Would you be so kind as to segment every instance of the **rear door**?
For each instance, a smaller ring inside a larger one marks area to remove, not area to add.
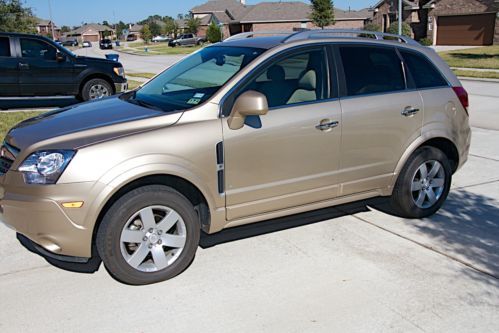
[[[73,66],[72,60],[67,56],[64,61],[57,61],[56,56],[58,49],[44,40],[23,37],[19,37],[19,45],[21,53],[19,60],[20,77],[19,78],[21,95],[26,96],[66,95],[74,91]]]
[[[403,64],[397,50],[393,47],[380,46],[350,45],[346,44],[337,46],[336,51],[342,65],[339,70],[341,79],[342,139],[340,166],[341,195],[346,195],[383,188],[392,177],[397,164],[406,148],[420,135],[423,122],[423,108],[422,99],[418,91],[407,87]]]
[[[19,94],[19,77],[18,62],[16,57],[15,46],[14,42],[9,37],[5,36],[0,36],[0,96],[15,96]]]

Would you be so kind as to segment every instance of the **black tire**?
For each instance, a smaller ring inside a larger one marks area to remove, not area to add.
[[[404,166],[397,180],[390,200],[393,213],[401,217],[408,218],[424,218],[432,215],[438,211],[445,201],[450,190],[452,175],[452,171],[450,163],[446,155],[439,149],[432,147],[421,147],[413,153]],[[427,163],[431,165],[435,161],[439,162],[443,173],[441,177],[444,181],[440,194],[436,196],[437,200],[433,203],[431,203],[429,196],[423,196],[427,206],[419,205],[416,203],[420,193],[425,187],[421,185],[422,189],[413,191],[412,184],[415,177],[423,184],[424,180],[417,178],[418,170],[423,163]]]
[[[106,268],[114,278],[124,283],[135,285],[142,285],[154,283],[170,279],[183,272],[193,260],[199,243],[200,233],[200,226],[198,217],[190,201],[177,191],[169,187],[161,185],[149,185],[132,190],[116,201],[106,213],[97,232],[96,245],[100,256]],[[176,211],[183,220],[186,231],[186,239],[184,247],[174,262],[162,269],[152,272],[145,272],[131,266],[125,259],[122,253],[121,240],[121,233],[127,222],[135,213],[146,207],[157,205],[165,205]]]
[[[110,83],[103,79],[99,78],[95,78],[88,81],[84,84],[78,96],[84,101],[87,101],[93,99],[98,99],[96,98],[91,98],[91,91],[92,87],[97,86],[103,86],[108,92],[108,96],[112,95],[113,93],[113,89]]]

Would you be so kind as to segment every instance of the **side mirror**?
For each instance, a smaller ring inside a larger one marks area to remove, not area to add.
[[[64,62],[66,60],[66,56],[61,52],[57,52],[56,55],[56,61],[59,62]]]
[[[235,130],[242,128],[244,125],[246,116],[259,116],[267,114],[268,110],[268,104],[266,96],[256,91],[251,90],[245,92],[238,97],[235,102],[228,118],[228,125],[230,129]]]

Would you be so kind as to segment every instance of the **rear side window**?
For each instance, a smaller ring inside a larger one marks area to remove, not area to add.
[[[11,57],[10,46],[9,38],[5,37],[0,37],[0,57]]]
[[[345,76],[346,92],[348,96],[353,96],[377,93],[382,93],[405,90],[405,81],[400,60],[395,50],[391,48],[356,46],[341,46],[340,51]]]
[[[413,52],[401,51],[402,56],[410,73],[411,73],[412,77],[415,82],[417,88],[425,88],[446,86],[448,85],[446,81],[441,74],[429,60],[422,56],[414,53]]]

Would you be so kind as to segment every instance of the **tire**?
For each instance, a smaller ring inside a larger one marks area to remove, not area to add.
[[[413,153],[403,168],[397,180],[390,200],[392,209],[396,215],[406,218],[424,218],[432,215],[440,209],[446,199],[450,189],[452,175],[452,171],[450,163],[446,155],[439,149],[432,147],[421,147]],[[425,169],[428,177],[424,177],[425,173]]]
[[[142,285],[154,283],[170,279],[183,272],[193,260],[199,243],[200,233],[200,226],[198,217],[190,201],[181,194],[170,187],[159,185],[149,185],[130,191],[115,202],[107,212],[104,217],[97,233],[96,246],[106,268],[114,278],[124,283],[135,285]]]
[[[90,100],[99,99],[113,94],[113,90],[110,83],[103,79],[96,78],[88,81],[84,84],[79,95],[82,100],[86,101]]]

